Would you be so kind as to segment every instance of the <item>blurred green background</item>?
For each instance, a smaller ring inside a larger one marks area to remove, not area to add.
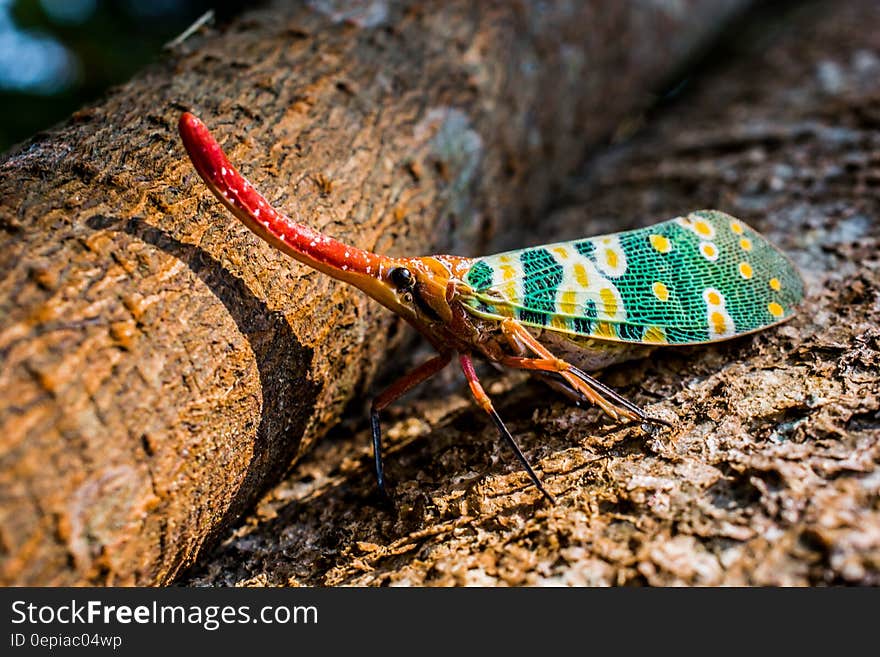
[[[209,9],[214,9],[216,22],[224,22],[246,7],[258,3],[227,0],[0,0],[0,153],[37,132],[63,120],[75,110],[98,98],[111,86],[128,80],[139,70],[162,55],[162,46],[177,36]]]

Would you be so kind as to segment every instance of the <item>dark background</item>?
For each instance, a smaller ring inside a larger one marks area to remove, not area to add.
[[[262,3],[230,0],[0,0],[0,153],[37,132],[63,120],[78,108],[97,99],[112,85],[123,83],[139,70],[161,56],[163,45],[172,40],[208,10],[214,9],[215,23],[225,22],[242,10]]]

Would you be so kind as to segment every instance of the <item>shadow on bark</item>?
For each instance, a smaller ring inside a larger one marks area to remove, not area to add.
[[[181,261],[204,283],[224,306],[252,348],[259,374],[263,398],[260,421],[248,470],[238,489],[251,492],[268,476],[264,462],[269,454],[283,454],[283,458],[275,458],[269,473],[270,478],[280,475],[295,455],[309,415],[301,409],[310,409],[319,391],[317,386],[307,381],[296,387],[289,372],[308,371],[313,357],[313,350],[300,343],[283,314],[270,308],[248,288],[244,282],[232,274],[218,261],[200,247],[182,242],[140,218],[127,219],[98,215],[85,221],[89,227],[96,230],[121,231],[159,249]],[[224,527],[242,512],[250,501],[237,497],[216,526]],[[266,395],[265,391],[273,388],[272,381],[284,381],[283,386],[274,388],[281,394]],[[274,450],[272,442],[289,442]]]

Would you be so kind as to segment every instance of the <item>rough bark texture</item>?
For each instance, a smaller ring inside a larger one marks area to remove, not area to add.
[[[214,129],[243,170],[279,207],[341,239],[390,254],[473,251],[489,233],[533,218],[589,145],[611,132],[624,112],[645,103],[651,89],[741,2],[581,3],[366,2],[347,12],[334,10],[336,3],[316,0],[293,10],[285,4],[242,18],[227,28],[192,38],[158,66],[60,127],[7,155],[0,170],[0,584],[166,583],[195,559],[203,545],[228,527],[337,418],[346,401],[369,381],[400,324],[356,292],[296,265],[254,238],[224,212],[196,177],[175,135],[179,111],[193,108]]]
[[[326,440],[183,582],[192,585],[244,584],[369,585],[535,584],[880,585],[880,193],[880,5],[871,0],[803,6],[771,22],[763,20],[731,36],[725,51],[730,60],[709,69],[651,116],[641,134],[609,151],[565,191],[567,201],[533,242],[576,237],[640,225],[703,207],[716,207],[746,219],[792,255],[807,280],[809,298],[798,318],[782,327],[712,347],[660,351],[651,359],[607,370],[603,378],[657,415],[676,422],[674,429],[647,435],[637,427],[617,427],[593,411],[574,408],[537,383],[497,379],[490,388],[501,412],[560,503],[547,507],[458,381],[450,394],[437,389],[389,413],[389,474],[397,484],[395,510],[375,508],[365,425],[352,423]]]

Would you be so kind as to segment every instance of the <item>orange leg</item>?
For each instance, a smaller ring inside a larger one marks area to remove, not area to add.
[[[472,393],[478,405],[490,416],[503,439],[509,444],[534,484],[545,498],[555,505],[555,499],[545,488],[542,483],[494,408],[491,401],[478,380],[471,357],[466,354],[459,354],[461,366]]]
[[[381,446],[381,430],[379,412],[419,384],[430,378],[448,365],[451,359],[451,354],[441,354],[425,362],[398,379],[376,397],[372,402],[370,414],[374,457],[378,488],[383,495],[388,496],[385,483]]]
[[[590,402],[596,405],[613,419],[618,420],[621,416],[627,419],[669,426],[669,422],[649,416],[641,409],[624,398],[609,387],[563,360],[556,357],[547,349],[519,323],[511,319],[505,319],[501,325],[502,331],[512,346],[520,352],[524,346],[538,357],[507,356],[500,360],[501,364],[516,368],[534,370],[559,375],[566,384]]]

